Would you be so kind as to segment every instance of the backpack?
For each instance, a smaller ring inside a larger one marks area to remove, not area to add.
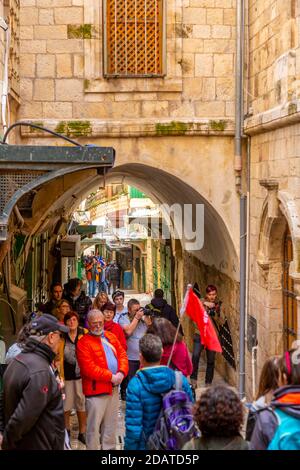
[[[149,437],[146,444],[147,450],[179,450],[188,442],[192,439],[200,436],[200,433],[195,424],[192,411],[193,405],[189,397],[186,392],[182,390],[182,380],[183,376],[181,372],[175,370],[175,388],[163,395],[162,402],[162,408],[156,423],[155,430]]]
[[[300,450],[300,419],[286,413],[281,409],[277,409],[272,411],[276,416],[278,422],[278,426],[272,439],[267,449],[268,450]]]
[[[246,404],[246,407],[249,408],[247,419],[245,435],[245,439],[250,442],[254,430],[258,415],[260,412],[270,408],[268,406],[264,406],[260,408],[255,408],[251,402],[250,407],[249,404]]]

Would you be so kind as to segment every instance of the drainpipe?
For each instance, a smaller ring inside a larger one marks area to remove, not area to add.
[[[5,49],[4,68],[3,76],[2,91],[1,103],[3,134],[4,135],[8,127],[7,118],[6,120],[7,112],[8,89],[8,62],[9,58],[10,40],[10,33],[9,28],[3,18],[0,18],[0,28],[5,31],[6,41]]]
[[[245,341],[246,319],[245,303],[246,301],[246,269],[247,235],[247,219],[246,215],[247,209],[247,196],[241,193],[240,200],[240,324],[239,347],[239,391],[240,399],[243,399],[245,395]]]
[[[244,0],[236,0],[236,57],[235,80],[235,157],[234,168],[237,173],[236,178],[236,184],[241,186],[242,155],[242,144],[243,110],[243,67],[244,63],[243,59],[244,29]]]
[[[246,267],[247,245],[247,196],[243,193],[241,188],[242,156],[243,120],[243,72],[244,62],[243,58],[244,46],[244,36],[245,32],[244,23],[244,19],[245,9],[244,0],[236,0],[236,59],[235,82],[235,156],[234,169],[236,173],[236,188],[240,196],[240,324],[239,347],[239,395],[242,400],[245,395],[245,325],[246,321],[245,310],[246,288]]]

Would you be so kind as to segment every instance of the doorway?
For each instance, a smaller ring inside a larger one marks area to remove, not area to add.
[[[284,240],[283,280],[283,334],[284,350],[288,350],[292,348],[292,344],[297,338],[297,307],[296,294],[294,290],[294,280],[290,277],[289,273],[289,269],[290,263],[293,259],[293,250],[291,234],[288,228],[285,233]]]

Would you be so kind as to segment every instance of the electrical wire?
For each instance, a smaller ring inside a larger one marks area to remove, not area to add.
[[[82,145],[75,141],[63,135],[39,125],[24,121],[19,121],[9,126],[4,135],[2,141],[0,141],[1,144],[6,144],[6,140],[8,135],[12,129],[18,126],[26,126],[38,129],[51,134],[55,136],[65,140],[71,143],[76,146],[82,147]]]

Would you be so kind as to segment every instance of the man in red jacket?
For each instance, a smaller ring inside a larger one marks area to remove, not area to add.
[[[118,387],[128,372],[128,362],[127,355],[116,336],[111,333],[104,330],[104,317],[101,311],[94,309],[89,312],[87,317],[89,330],[89,334],[84,335],[77,343],[77,357],[82,379],[83,392],[86,398],[87,423],[86,444],[88,450],[98,450],[100,442],[102,450],[113,450],[116,446],[116,432],[118,416],[119,398]]]

